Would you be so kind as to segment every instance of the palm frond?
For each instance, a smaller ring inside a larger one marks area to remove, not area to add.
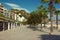
[[[55,3],[59,3],[60,5],[60,0],[55,0]]]
[[[48,0],[41,0],[42,3],[46,3],[50,1]]]

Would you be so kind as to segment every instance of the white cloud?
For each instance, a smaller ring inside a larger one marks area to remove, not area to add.
[[[20,10],[24,10],[29,13],[30,13],[27,9],[23,8],[16,4],[10,3],[4,3],[6,4],[11,7],[11,8]]]

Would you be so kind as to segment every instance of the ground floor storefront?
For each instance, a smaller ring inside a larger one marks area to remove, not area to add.
[[[0,21],[0,31],[10,30],[11,29],[15,28],[19,26],[20,28],[20,23],[10,22]]]

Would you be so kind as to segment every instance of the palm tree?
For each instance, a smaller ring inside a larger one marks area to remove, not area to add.
[[[55,12],[56,18],[56,30],[58,30],[58,14],[60,14],[60,10],[56,10]]]
[[[50,14],[50,18],[51,24],[50,31],[50,35],[53,31],[53,27],[52,29],[53,24],[52,26],[52,21],[53,11],[53,7],[54,3],[60,3],[60,0],[42,0],[43,3],[45,3],[49,2]]]
[[[40,7],[39,5],[38,12],[39,10],[38,14],[39,13],[41,17],[41,29],[42,31],[42,26],[43,14],[43,9],[46,8],[42,5]]]
[[[48,22],[47,18],[48,18],[46,10],[43,15],[44,27],[45,29],[46,26],[44,25]]]
[[[40,5],[37,12],[41,17],[41,28],[42,30],[42,25],[44,22],[44,28],[45,26],[45,20],[47,17],[47,11],[45,6],[41,5]]]
[[[36,25],[40,23],[41,22],[40,19],[41,19],[39,14],[36,14],[35,12],[31,12],[33,13],[30,13],[30,15],[27,21],[28,24],[32,25]]]

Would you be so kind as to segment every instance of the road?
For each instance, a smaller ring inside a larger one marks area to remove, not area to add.
[[[35,30],[30,29],[32,28],[27,28],[27,25],[23,25],[25,26],[18,27],[10,30],[0,32],[0,40],[51,40],[55,39],[53,40],[57,39],[55,40],[59,39],[60,40],[59,37],[60,39],[60,31],[59,33],[55,32],[56,33],[52,36],[48,34],[48,32],[41,31]]]

